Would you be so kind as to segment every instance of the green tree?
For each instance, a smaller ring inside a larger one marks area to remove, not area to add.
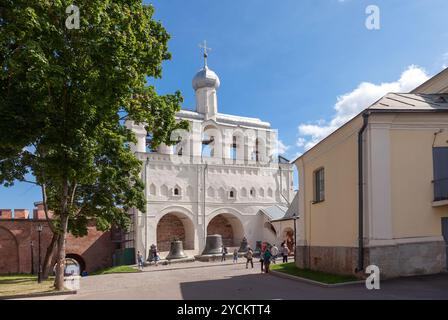
[[[160,23],[153,19],[154,7],[141,4],[141,0],[112,1],[104,0],[76,1],[79,8],[79,29],[66,28],[66,8],[73,3],[68,0],[0,0],[0,183],[10,187],[16,180],[26,181],[30,174],[36,178],[30,182],[41,185],[45,211],[52,210],[55,217],[50,224],[55,233],[54,241],[57,248],[56,288],[62,291],[65,253],[65,239],[68,231],[78,236],[87,234],[87,224],[93,220],[99,230],[107,230],[113,224],[124,227],[130,222],[126,211],[132,207],[145,211],[144,186],[140,178],[141,163],[129,149],[129,143],[136,142],[133,133],[124,126],[123,117],[139,123],[145,123],[147,131],[152,133],[151,146],[155,147],[162,142],[169,143],[171,130],[188,127],[185,122],[176,122],[175,113],[180,110],[181,96],[179,92],[171,95],[159,96],[153,87],[147,85],[147,77],[160,78],[162,61],[171,58],[166,46],[170,36]]]

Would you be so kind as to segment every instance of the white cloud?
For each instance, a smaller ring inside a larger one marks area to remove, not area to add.
[[[442,60],[442,69],[444,69],[448,68],[448,53],[447,51],[444,55],[443,53]]]
[[[362,82],[357,88],[350,92],[337,97],[337,101],[334,107],[336,112],[330,121],[320,120],[312,124],[302,124],[298,125],[299,137],[297,141],[297,146],[302,147],[306,150],[309,149],[360,112],[389,92],[398,92],[405,93],[410,91],[425,81],[429,78],[425,70],[415,65],[411,65],[403,72],[397,81],[379,84],[375,84],[368,82]]]
[[[280,155],[282,155],[286,153],[290,147],[289,145],[285,145],[279,138],[277,148],[277,153]]]

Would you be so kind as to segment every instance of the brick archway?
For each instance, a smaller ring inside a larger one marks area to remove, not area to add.
[[[0,226],[0,270],[5,273],[19,273],[19,269],[20,263],[19,256],[18,243],[16,238],[12,232],[5,228]]]
[[[175,212],[166,214],[158,221],[156,233],[157,241],[157,247],[159,251],[169,251],[171,242],[175,238],[182,241],[184,250],[194,250],[194,227],[192,222],[188,217],[181,213],[173,213]]]
[[[239,219],[231,214],[224,213],[216,215],[213,219],[211,219],[207,226],[207,235],[215,234],[219,234],[222,236],[223,244],[228,247],[239,246],[241,241],[244,236],[243,228],[241,223]]]

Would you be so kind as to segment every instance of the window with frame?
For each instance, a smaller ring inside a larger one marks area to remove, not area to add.
[[[448,147],[433,147],[433,175],[434,181],[433,179],[434,189],[434,201],[448,200]]]
[[[314,203],[316,203],[321,202],[325,200],[325,194],[324,173],[324,168],[320,168],[314,172]]]

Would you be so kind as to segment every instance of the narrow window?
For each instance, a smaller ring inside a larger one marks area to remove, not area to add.
[[[174,190],[174,195],[179,195],[179,190],[180,189],[176,188]]]
[[[234,198],[234,191],[230,191],[229,196],[230,198]]]
[[[237,137],[235,136],[233,136],[232,144],[231,146],[230,155],[231,159],[236,160],[237,156]]]
[[[434,201],[448,200],[448,147],[434,147],[433,150],[433,170],[434,182],[433,180],[434,188]]]
[[[325,197],[324,180],[324,168],[320,168],[314,172],[314,201],[315,203],[324,201]]]

